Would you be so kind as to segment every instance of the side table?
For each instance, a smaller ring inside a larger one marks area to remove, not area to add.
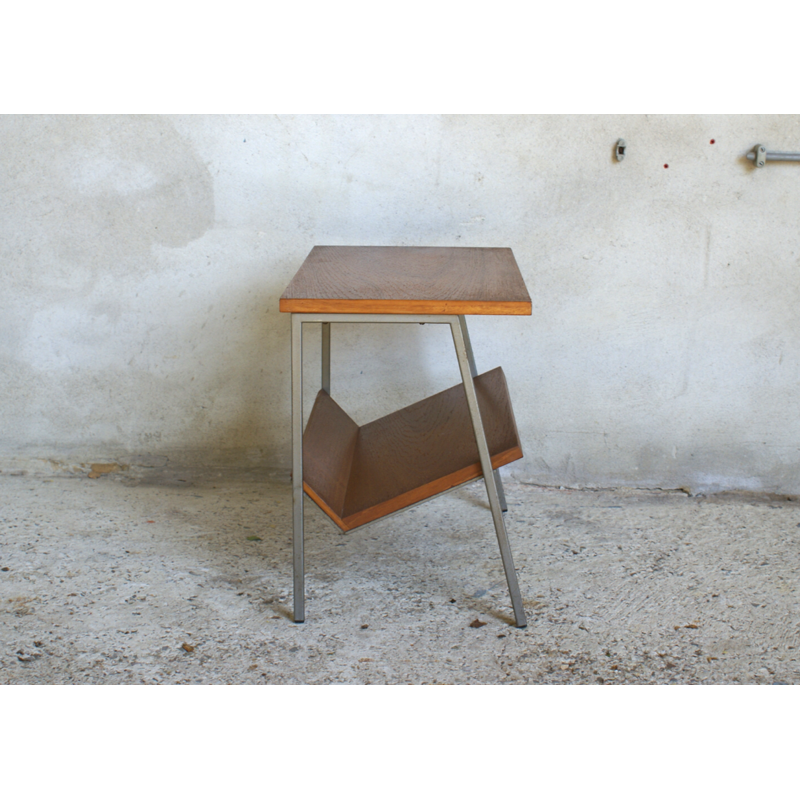
[[[504,375],[500,367],[478,376],[466,323],[466,315],[531,315],[531,301],[510,248],[384,247],[315,246],[280,298],[280,311],[291,313],[292,397],[294,622],[305,620],[303,501],[305,493],[345,532],[429,499],[478,477],[484,479],[517,627],[525,627],[526,619],[503,517],[506,505],[498,467],[523,457]],[[365,425],[359,427],[332,398],[330,365],[331,323],[442,323],[450,326],[462,379],[460,384]],[[304,432],[302,390],[302,326],[306,323],[322,323],[322,382]]]

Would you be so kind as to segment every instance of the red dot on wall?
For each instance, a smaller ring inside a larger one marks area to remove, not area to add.
[[[711,139],[710,142],[711,145],[715,144],[715,139]]]
[[[666,170],[669,166],[668,164],[667,164],[665,164],[663,165]]]

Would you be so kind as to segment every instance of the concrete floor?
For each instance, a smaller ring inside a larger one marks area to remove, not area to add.
[[[754,496],[690,497],[681,492],[557,490],[507,482],[507,525],[529,621],[527,629],[513,628],[509,599],[482,482],[474,484],[356,532],[343,534],[307,499],[307,622],[291,623],[291,492],[287,481],[237,473],[181,473],[164,469],[86,477],[0,476],[0,683],[5,684],[371,684],[529,684],[800,683],[800,508],[793,498]]]

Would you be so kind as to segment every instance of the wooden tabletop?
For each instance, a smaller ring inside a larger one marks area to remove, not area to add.
[[[468,315],[531,315],[531,301],[511,248],[336,246],[315,246],[280,298],[280,311],[302,313],[427,314]]]

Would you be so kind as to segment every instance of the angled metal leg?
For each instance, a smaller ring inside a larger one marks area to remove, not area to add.
[[[322,365],[321,374],[321,388],[330,395],[330,365],[331,323],[327,322],[321,323],[322,335],[322,357],[321,361]]]
[[[293,573],[294,577],[293,590],[294,622],[299,623],[305,620],[304,603],[304,578],[303,503],[303,448],[302,444],[303,432],[302,369],[302,319],[297,315],[292,313],[292,343],[291,347],[292,375],[292,457],[293,529]]]
[[[459,315],[459,324],[465,344],[471,374],[474,379],[478,374],[473,353],[465,316]],[[504,513],[508,510],[501,477],[498,470],[493,470],[498,495],[501,508]]]
[[[498,470],[496,468],[493,472],[501,510],[504,514],[508,509],[501,478]]]
[[[473,380],[474,359],[471,365],[469,352],[463,332],[466,327],[462,317],[458,317],[458,322],[454,320],[451,324],[451,329],[476,440],[496,533],[515,617],[517,627],[525,627],[527,622],[512,556],[506,533],[496,481],[489,478],[492,473],[491,461]]]

